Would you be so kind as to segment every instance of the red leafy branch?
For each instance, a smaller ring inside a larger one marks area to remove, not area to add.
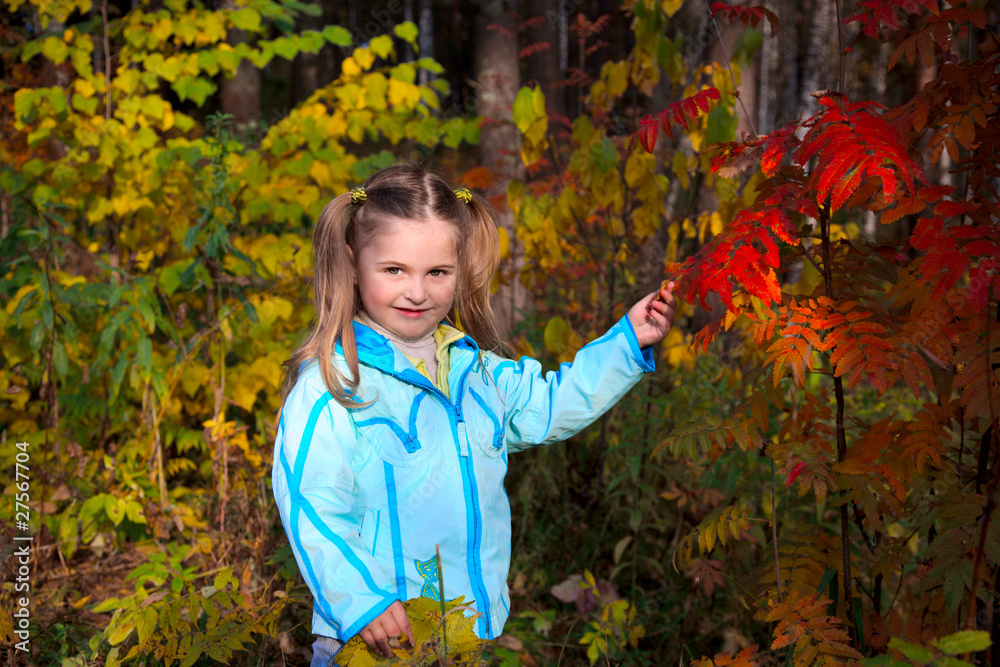
[[[772,35],[776,32],[779,26],[779,22],[776,15],[770,10],[761,6],[746,7],[726,5],[722,2],[715,2],[709,7],[713,17],[717,16],[730,23],[738,21],[751,28],[755,28],[766,17],[770,24]]]
[[[817,205],[821,206],[830,198],[830,213],[842,207],[860,186],[873,184],[882,192],[872,191],[876,199],[869,207],[875,209],[884,207],[895,199],[899,175],[913,192],[915,179],[922,179],[922,170],[917,161],[910,156],[908,148],[896,128],[874,111],[882,106],[869,102],[849,103],[842,96],[820,98],[820,104],[826,109],[805,124],[811,128],[793,157],[794,163],[804,166],[815,157],[818,162],[810,175]]]
[[[682,100],[670,104],[666,109],[655,116],[648,115],[640,120],[640,128],[632,137],[633,144],[637,137],[646,152],[652,153],[655,146],[660,126],[672,140],[674,137],[672,127],[672,122],[676,123],[684,129],[688,129],[690,121],[696,119],[699,115],[709,112],[712,106],[712,101],[720,100],[720,93],[716,88],[710,87]]]
[[[797,232],[788,215],[788,211],[799,209],[791,200],[796,186],[785,185],[738,213],[732,223],[684,264],[678,277],[686,292],[685,299],[691,301],[696,297],[703,307],[708,307],[705,299],[710,292],[716,292],[730,310],[739,310],[733,300],[734,290],[741,290],[769,305],[780,301],[781,293],[775,270],[780,261],[778,245],[779,240],[791,244],[797,243]]]
[[[861,33],[871,38],[877,38],[880,28],[884,28],[890,32],[900,31],[901,23],[898,12],[902,11],[904,14],[920,14],[923,8],[934,14],[939,12],[936,0],[861,0],[858,4],[863,10],[845,19],[842,23],[861,22]]]

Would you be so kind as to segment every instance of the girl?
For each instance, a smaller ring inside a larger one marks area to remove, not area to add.
[[[297,562],[313,597],[314,665],[328,665],[342,644],[358,633],[373,652],[389,657],[389,640],[402,634],[414,639],[401,601],[420,596],[439,599],[435,554],[439,546],[446,599],[463,596],[478,609],[477,634],[491,640],[500,635],[510,609],[507,579],[511,545],[510,507],[503,485],[509,453],[568,438],[599,417],[654,366],[651,346],[667,334],[674,314],[672,285],[641,300],[603,336],[579,350],[573,362],[545,375],[535,359],[510,360],[489,351],[503,347],[488,291],[500,259],[497,226],[490,207],[466,190],[453,191],[438,177],[411,166],[394,166],[376,173],[360,187],[329,202],[314,231],[316,325],[288,361],[273,462],[273,493]],[[467,334],[453,327],[459,321]]]

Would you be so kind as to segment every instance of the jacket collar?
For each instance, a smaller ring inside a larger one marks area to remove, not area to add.
[[[359,362],[390,373],[397,373],[407,369],[411,365],[402,354],[382,335],[359,321],[355,320],[353,324]],[[474,340],[465,334],[463,337],[455,341],[453,345],[479,353],[479,349]],[[337,344],[338,353],[343,351],[341,343],[338,339]]]

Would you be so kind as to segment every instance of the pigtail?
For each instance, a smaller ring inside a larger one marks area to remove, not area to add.
[[[473,196],[466,206],[469,216],[463,272],[464,278],[459,288],[456,300],[456,308],[463,327],[483,349],[495,350],[509,356],[511,352],[510,347],[503,339],[497,316],[491,307],[490,292],[494,276],[500,264],[499,236],[497,220],[491,207],[477,196]]]
[[[284,364],[285,375],[281,395],[282,405],[298,379],[300,366],[314,357],[318,360],[323,381],[335,400],[342,405],[358,407],[358,402],[351,400],[356,393],[360,378],[358,355],[352,322],[355,311],[354,263],[348,242],[348,234],[353,212],[350,192],[335,198],[325,207],[318,220],[313,236],[315,263],[313,286],[313,297],[316,313],[316,320],[304,341]],[[347,377],[332,364],[332,357],[337,340],[340,339],[349,373]]]

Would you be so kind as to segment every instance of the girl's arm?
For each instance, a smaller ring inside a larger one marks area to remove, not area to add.
[[[514,451],[566,439],[589,425],[618,401],[648,372],[655,370],[652,344],[660,341],[670,329],[674,312],[673,284],[664,289],[648,295],[632,307],[627,314],[604,335],[580,349],[571,364],[562,364],[558,370],[544,373],[540,364],[529,356],[515,361],[493,357],[489,369],[504,399],[506,418],[506,437],[508,449]]]
[[[357,442],[347,411],[333,400],[318,375],[307,371],[290,393],[283,407],[275,446],[272,476],[272,488],[283,524],[301,573],[314,598],[314,611],[327,627],[313,623],[313,633],[328,635],[345,642],[369,626],[399,599],[394,581],[383,573],[361,542],[361,521],[363,510],[354,494],[354,473],[350,465]]]

